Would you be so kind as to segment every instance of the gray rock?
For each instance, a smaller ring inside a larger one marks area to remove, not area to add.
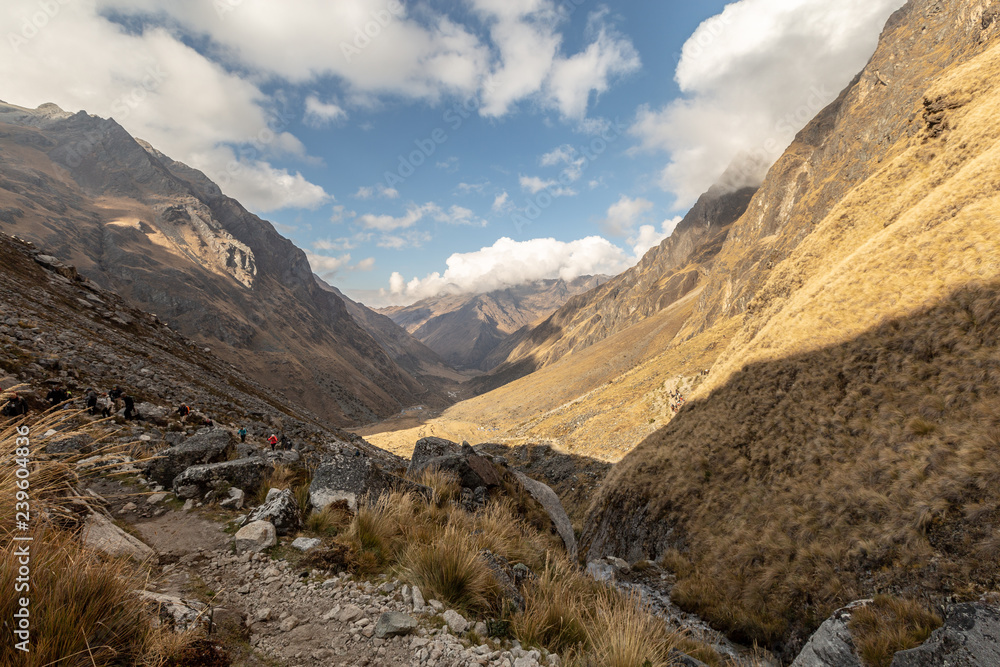
[[[270,521],[275,527],[278,535],[288,535],[299,529],[301,525],[300,510],[293,493],[290,489],[281,490],[271,489],[265,503],[252,510],[244,520],[242,525],[261,520]]]
[[[47,439],[44,448],[46,453],[53,454],[60,454],[74,452],[89,453],[94,439],[90,435],[83,433],[69,433],[67,434],[58,434]]]
[[[531,478],[518,471],[512,471],[517,478],[529,493],[546,511],[563,541],[570,558],[575,560],[577,555],[577,545],[572,524],[556,493],[547,485]]]
[[[418,586],[414,585],[412,588],[412,596],[413,606],[416,611],[421,610],[426,604],[421,591]]]
[[[236,534],[234,538],[235,547],[237,552],[241,552],[250,551],[255,553],[260,552],[277,544],[277,537],[274,527],[270,522],[264,521],[258,521],[242,527]]]
[[[315,538],[299,537],[292,541],[291,546],[292,547],[301,551],[305,552],[318,547],[322,544],[322,540]]]
[[[374,630],[374,635],[379,638],[383,638],[404,635],[411,633],[417,626],[417,621],[411,616],[407,614],[398,612],[385,612],[379,617]]]
[[[203,496],[215,483],[224,482],[234,487],[249,491],[258,487],[262,479],[267,466],[262,458],[250,458],[203,465],[191,466],[175,477],[173,484],[175,494],[180,498],[193,498]]]
[[[668,656],[671,664],[680,667],[708,667],[706,664],[676,649],[670,649]]]
[[[173,596],[147,591],[137,591],[138,596],[153,608],[155,615],[165,622],[177,632],[200,630],[202,626],[207,624],[209,616],[205,613],[207,608],[205,604],[198,601],[186,600]]]
[[[148,477],[164,486],[171,486],[175,478],[191,466],[215,463],[225,461],[233,450],[234,445],[233,436],[228,430],[216,428],[214,429],[202,429],[180,444],[162,451],[148,464],[147,473]]]
[[[408,476],[413,477],[424,469],[426,463],[432,459],[451,454],[461,454],[461,447],[456,443],[445,439],[434,437],[426,437],[417,441],[415,445],[407,472]]]
[[[868,604],[871,600],[861,600],[853,603],[833,613],[830,618],[823,623],[811,637],[793,662],[791,667],[863,667],[857,654],[848,625],[853,611]]]
[[[243,507],[245,500],[245,492],[239,488],[233,487],[229,489],[228,498],[220,502],[220,506],[227,509],[239,510]]]
[[[468,628],[470,624],[463,616],[456,611],[452,610],[448,610],[443,613],[443,618],[453,633],[459,635],[465,632]]]
[[[1000,608],[979,602],[952,605],[947,610],[943,626],[932,633],[931,637],[921,646],[896,653],[892,662],[891,667],[990,666],[1000,665]]]
[[[433,496],[431,490],[385,471],[376,463],[365,455],[353,456],[338,455],[326,461],[315,470],[309,491],[310,503],[316,510],[320,510],[332,502],[346,500],[351,510],[356,510],[358,501],[366,495],[374,498],[392,491],[406,491],[418,493],[429,499]]]
[[[408,470],[409,476],[416,476],[428,469],[436,469],[454,474],[463,488],[474,489],[482,487],[487,489],[499,486],[502,482],[501,473],[491,461],[475,452],[468,444],[462,446],[458,453],[452,453],[424,460],[417,464],[412,461]]]
[[[587,562],[586,573],[596,581],[601,582],[610,582],[614,580],[616,571],[613,566],[602,560]]]
[[[156,562],[156,555],[153,549],[117,526],[108,518],[102,514],[95,513],[88,516],[85,522],[81,537],[84,546],[112,557],[130,557],[140,562],[150,560]]]
[[[363,616],[363,610],[358,606],[351,604],[347,604],[336,616],[337,620],[343,623],[347,623],[355,620]]]

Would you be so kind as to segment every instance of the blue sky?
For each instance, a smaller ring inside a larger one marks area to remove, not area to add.
[[[306,251],[315,271],[353,297],[372,305],[403,303],[444,291],[479,291],[544,278],[620,272],[666,236],[693,201],[737,158],[745,165],[732,186],[758,181],[798,130],[842,89],[870,57],[883,23],[903,0],[741,0],[737,2],[542,0],[300,0],[280,4],[262,0],[13,0],[0,9],[6,51],[0,61],[0,99],[27,107],[53,101],[64,108],[110,116],[175,159],[199,168]]]

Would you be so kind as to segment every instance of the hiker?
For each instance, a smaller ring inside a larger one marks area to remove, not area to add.
[[[69,392],[61,386],[56,386],[48,392],[47,399],[52,407],[69,400]]]
[[[106,418],[111,416],[112,409],[112,402],[107,393],[102,393],[100,397],[97,401],[96,407],[100,410],[102,417]]]
[[[269,443],[271,451],[274,451],[275,447],[278,443],[278,439],[275,434],[271,434],[266,441]]]
[[[124,392],[120,387],[116,385],[114,389],[109,392],[109,397],[114,401],[118,400],[124,393]]]
[[[27,405],[25,400],[16,393],[14,393],[2,410],[2,415],[6,417],[14,417],[21,416],[27,413]]]
[[[177,410],[177,414],[181,417],[185,417],[190,414],[190,407],[185,404],[181,404]]]
[[[135,408],[134,399],[131,395],[125,395],[123,398],[125,409],[125,419],[128,420],[139,418],[138,412]]]
[[[286,451],[290,449],[290,442],[286,435],[283,433],[280,440],[281,449]]]
[[[213,420],[209,417],[204,415],[203,424],[206,427],[210,427],[214,426],[214,424]]]
[[[246,428],[241,426],[237,432],[240,438],[242,443],[246,443],[247,432]]]

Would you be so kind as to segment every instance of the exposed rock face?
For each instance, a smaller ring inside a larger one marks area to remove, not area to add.
[[[571,281],[551,280],[480,294],[448,295],[425,299],[408,306],[387,308],[380,310],[455,367],[488,370],[499,364],[510,350],[507,343],[510,336],[525,327],[529,327],[561,306],[571,297],[588,291],[607,281],[608,276],[583,276]]]
[[[83,528],[81,539],[84,545],[89,548],[112,557],[130,557],[140,562],[144,562],[148,560],[156,561],[156,554],[151,548],[138,539],[119,528],[108,518],[102,514],[95,513],[88,516]]]
[[[258,457],[209,464],[191,466],[174,478],[173,487],[176,496],[183,499],[203,497],[209,490],[223,483],[247,491],[252,491],[259,485],[268,466],[264,460]]]
[[[0,103],[0,146],[5,158],[0,167],[0,223],[3,229],[44,246],[55,259],[43,259],[53,270],[64,271],[57,264],[70,263],[101,286],[114,289],[134,305],[159,315],[176,329],[198,340],[263,382],[337,425],[374,421],[439,392],[437,379],[428,387],[400,368],[354,319],[339,296],[317,285],[305,255],[271,226],[225,195],[203,174],[173,160],[131,136],[113,120],[49,109],[30,110]]]
[[[802,650],[793,662],[791,667],[863,667],[857,653],[848,624],[854,609],[867,603],[867,601],[859,601],[837,611],[830,616],[810,638]]]
[[[267,501],[250,512],[244,520],[241,525],[245,525],[257,521],[269,521],[274,525],[278,535],[288,535],[298,530],[301,525],[300,509],[292,491],[288,489],[278,491],[273,488],[268,494]]]
[[[891,663],[892,667],[937,667],[947,665],[966,665],[973,666],[1000,665],[1000,608],[982,603],[964,603],[951,606],[947,611],[943,626],[935,631],[923,645],[909,650],[897,652]]]
[[[452,453],[432,458],[425,458],[422,463],[416,464],[411,460],[409,474],[416,475],[427,469],[435,469],[454,474],[463,488],[474,489],[482,487],[489,488],[499,486],[502,482],[500,474],[492,462],[476,453],[466,442],[457,453]]]
[[[475,380],[478,392],[484,392],[512,381],[558,360],[571,352],[586,348],[658,312],[694,290],[699,284],[725,240],[730,225],[742,215],[756,190],[749,187],[732,192],[716,186],[703,196],[678,225],[671,236],[647,252],[639,264],[590,291],[573,297],[541,324],[520,331],[510,343],[509,354],[503,359],[490,361],[503,362],[488,374]]]
[[[426,467],[427,462],[432,459],[451,454],[458,454],[462,451],[460,445],[446,439],[434,437],[426,437],[416,441],[407,472],[407,476],[414,477]]]
[[[336,501],[346,500],[351,510],[357,510],[358,501],[367,496],[374,498],[393,491],[408,491],[417,493],[429,498],[431,494],[430,490],[403,478],[384,471],[380,465],[368,457],[359,453],[358,455],[340,454],[329,458],[315,470],[309,491],[310,503],[317,511]]]
[[[160,452],[148,465],[147,474],[153,480],[166,487],[170,487],[176,477],[189,467],[196,465],[213,463],[224,461],[232,452],[235,442],[231,433],[227,429],[215,428],[211,429],[203,429],[180,444]]]
[[[559,498],[552,489],[543,483],[530,478],[519,471],[512,471],[516,477],[532,496],[546,511],[551,519],[564,543],[571,560],[575,560],[577,553],[577,545],[572,524]]]

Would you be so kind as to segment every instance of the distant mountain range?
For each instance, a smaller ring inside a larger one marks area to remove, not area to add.
[[[50,103],[33,110],[0,103],[0,229],[34,242],[106,288],[116,291],[135,306],[154,313],[176,329],[203,344],[250,375],[336,425],[351,425],[379,420],[415,403],[442,405],[452,372],[435,354],[385,320],[318,283],[303,252],[275,231],[271,224],[248,212],[202,173],[172,159],[132,136],[113,120],[63,111]]]
[[[582,276],[571,281],[548,280],[481,294],[446,295],[425,299],[408,306],[383,308],[379,310],[442,357],[447,363],[459,368],[489,370],[504,360],[511,348],[512,335],[521,330],[526,330],[577,295],[588,291],[610,280],[608,276]]]

